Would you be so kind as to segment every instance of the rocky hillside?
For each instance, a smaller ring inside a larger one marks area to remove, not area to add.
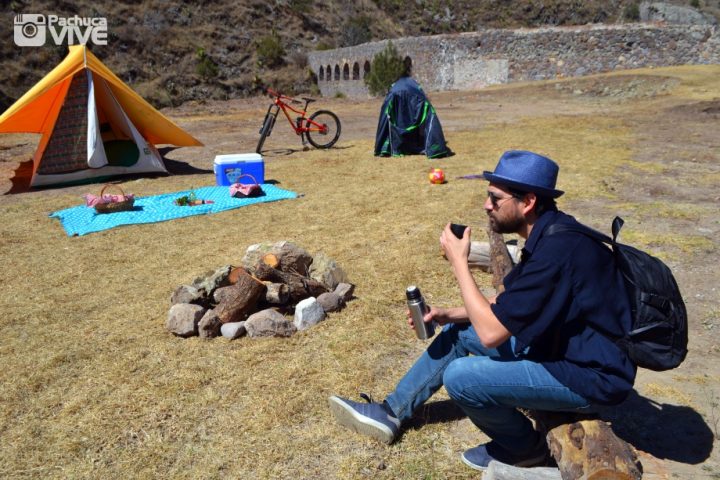
[[[488,28],[627,22],[637,18],[638,4],[637,0],[356,0],[244,0],[238,1],[132,0],[116,1],[14,0],[6,3],[5,27],[0,30],[0,112],[4,110],[64,57],[67,49],[48,40],[44,47],[18,47],[13,40],[13,17],[20,13],[56,14],[60,17],[105,17],[108,23],[108,44],[104,46],[91,45],[91,49],[126,82],[157,107],[176,105],[191,100],[234,98],[257,94],[260,84],[269,84],[288,92],[314,92],[315,80],[307,67],[306,51],[354,45],[368,41],[402,36],[460,32]],[[692,4],[715,15],[720,9],[720,0],[692,0],[673,3]]]

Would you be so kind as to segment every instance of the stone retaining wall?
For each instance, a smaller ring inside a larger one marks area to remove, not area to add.
[[[536,29],[492,29],[458,34],[400,38],[392,40],[399,53],[412,62],[414,76],[427,91],[478,89],[489,85],[519,81],[540,80],[578,76],[624,69],[691,64],[720,64],[720,31],[718,26],[642,24],[594,25],[576,27],[552,27]],[[385,48],[387,41],[378,41],[340,49],[310,52],[309,57],[310,67],[318,77],[318,83],[323,96],[333,96],[339,92],[349,97],[364,97],[369,95],[362,79],[370,70],[373,57]]]

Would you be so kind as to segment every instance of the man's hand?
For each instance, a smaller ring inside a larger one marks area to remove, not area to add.
[[[467,262],[470,250],[471,227],[466,228],[461,239],[458,239],[452,232],[450,228],[451,223],[448,223],[444,229],[440,237],[440,244],[444,254],[453,268]]]
[[[426,323],[434,322],[441,326],[453,322],[450,315],[450,310],[446,308],[427,306],[427,310],[423,320]],[[408,325],[412,328],[413,326],[413,322],[409,308],[406,312],[408,321]]]

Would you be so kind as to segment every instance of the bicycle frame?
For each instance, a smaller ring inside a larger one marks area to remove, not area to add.
[[[282,110],[291,127],[298,136],[310,131],[315,132],[326,133],[327,127],[312,120],[307,117],[307,108],[310,101],[306,99],[305,105],[302,110],[294,108],[286,102],[302,104],[302,102],[291,97],[283,95],[268,88],[267,93],[273,97],[273,104],[269,106],[268,113],[274,106],[276,110],[273,114],[277,118],[278,110]],[[294,121],[293,121],[288,110],[300,116]]]

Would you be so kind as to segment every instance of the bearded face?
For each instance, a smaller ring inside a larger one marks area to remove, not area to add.
[[[503,234],[508,234],[517,233],[525,222],[525,218],[517,213],[514,209],[509,216],[496,212],[488,212],[490,228],[496,233]]]
[[[501,234],[518,233],[526,221],[526,220],[518,204],[523,198],[497,185],[491,184],[488,188],[488,196],[485,202],[484,208],[488,216],[490,228],[495,232]]]

